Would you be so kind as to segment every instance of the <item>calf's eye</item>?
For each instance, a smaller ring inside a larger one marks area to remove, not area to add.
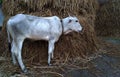
[[[78,22],[78,20],[74,21],[77,22]]]

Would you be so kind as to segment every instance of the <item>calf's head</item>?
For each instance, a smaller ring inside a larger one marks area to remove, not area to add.
[[[64,33],[67,34],[68,34],[68,33],[73,31],[78,32],[82,31],[82,27],[79,22],[78,18],[76,17],[69,16],[69,17],[64,18],[63,21]]]

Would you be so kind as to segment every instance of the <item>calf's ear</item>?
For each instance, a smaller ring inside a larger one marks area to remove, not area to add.
[[[69,23],[73,22],[72,21],[71,18],[68,22]]]

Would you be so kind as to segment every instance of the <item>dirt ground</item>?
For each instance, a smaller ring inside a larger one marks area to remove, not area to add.
[[[0,56],[0,77],[89,77],[120,77],[120,39],[118,38],[102,37],[98,37],[102,40],[99,41],[100,45],[100,49],[99,52],[90,57],[85,59],[85,60],[79,58],[79,57],[75,59],[68,63],[62,63],[59,65],[47,66],[49,65],[39,63],[37,64],[27,62],[27,60],[24,60],[24,62],[26,65],[29,71],[27,74],[21,72],[20,68],[17,65],[15,66],[12,64],[11,59],[10,57],[6,56],[7,55],[5,54],[9,52],[5,52],[4,51],[3,56]]]

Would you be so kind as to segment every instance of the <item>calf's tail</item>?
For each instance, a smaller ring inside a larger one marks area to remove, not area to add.
[[[9,52],[10,50],[11,52],[11,45],[10,34],[7,28],[8,41]]]
[[[7,30],[8,42],[9,51],[11,51],[11,44],[10,33],[11,29],[10,24],[11,26],[11,22],[12,21],[8,20],[7,25],[6,29],[7,27],[6,31]]]

